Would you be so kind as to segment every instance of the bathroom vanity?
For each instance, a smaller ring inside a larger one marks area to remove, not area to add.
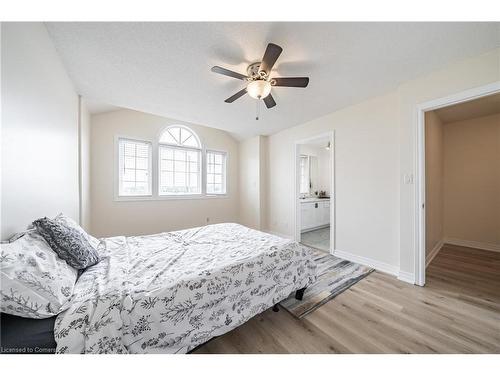
[[[299,200],[301,207],[301,231],[304,232],[322,227],[330,226],[330,198],[305,198]]]

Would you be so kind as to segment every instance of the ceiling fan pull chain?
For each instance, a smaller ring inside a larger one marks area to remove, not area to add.
[[[260,114],[260,100],[257,100],[256,103],[256,120],[259,120]]]

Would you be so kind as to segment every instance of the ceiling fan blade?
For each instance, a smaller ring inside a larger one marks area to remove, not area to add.
[[[215,66],[211,68],[211,71],[216,73],[232,77],[237,79],[246,80],[248,77],[245,75],[217,66]]]
[[[272,86],[285,87],[299,87],[303,88],[307,87],[309,82],[309,78],[307,77],[283,77],[281,78],[272,78],[271,81]]]
[[[264,98],[263,100],[265,104],[268,109],[273,107],[277,104],[276,103],[274,99],[270,93],[269,95]]]
[[[226,103],[231,103],[235,101],[237,99],[246,94],[247,90],[245,87],[244,89],[243,89],[225,100]]]
[[[283,48],[273,43],[269,43],[267,47],[260,66],[258,71],[263,71],[267,73],[269,75],[275,63],[282,52]]]

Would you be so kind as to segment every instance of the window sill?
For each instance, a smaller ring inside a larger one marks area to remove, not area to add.
[[[115,196],[114,199],[115,202],[123,202],[146,201],[164,201],[187,200],[194,200],[217,199],[225,199],[229,198],[228,194],[217,194],[219,195],[214,194],[206,195],[200,194],[198,195],[189,195],[167,196]]]

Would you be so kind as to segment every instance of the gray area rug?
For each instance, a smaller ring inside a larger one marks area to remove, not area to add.
[[[341,259],[322,251],[313,248],[314,254],[314,259],[317,265],[317,281],[306,289],[302,301],[295,299],[295,294],[290,295],[287,299],[279,304],[297,318],[301,318],[318,308],[344,291],[374,271],[374,269]]]

